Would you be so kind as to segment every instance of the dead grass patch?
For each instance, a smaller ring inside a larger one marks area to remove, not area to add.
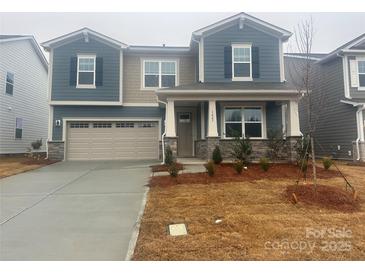
[[[317,204],[307,204],[301,201],[294,205],[283,199],[283,193],[287,187],[293,185],[293,180],[289,178],[267,178],[250,183],[244,182],[245,172],[239,181],[211,182],[207,184],[199,182],[182,183],[163,187],[159,185],[151,187],[148,198],[133,259],[138,260],[365,260],[365,213],[362,206],[363,200],[359,201],[361,208],[357,211],[351,213],[338,211],[332,208],[324,208]],[[307,228],[320,229],[343,228],[351,230],[351,238],[339,239],[306,237]],[[365,169],[361,167],[346,166],[342,165],[341,170],[346,173],[361,198],[365,193]],[[189,235],[176,237],[169,236],[167,232],[167,225],[172,223],[186,223]],[[278,248],[277,243],[297,243],[301,241],[314,244],[315,248],[305,250]],[[319,184],[344,189],[344,183],[342,178],[336,176],[329,178],[319,179]],[[335,241],[335,250],[326,250],[326,241]],[[341,242],[350,243],[350,251],[341,250]],[[218,224],[213,223],[216,218],[223,218],[222,222]]]
[[[54,161],[48,160],[43,158],[38,160],[29,158],[22,156],[7,156],[5,157],[0,157],[0,179],[3,178],[17,174],[25,172],[39,168],[56,162],[58,161]]]

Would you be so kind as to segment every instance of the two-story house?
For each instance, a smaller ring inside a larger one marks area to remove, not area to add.
[[[331,156],[338,159],[365,161],[365,141],[364,137],[365,97],[365,33],[352,40],[329,53],[324,55],[314,54],[310,57],[313,69],[317,72],[313,75],[314,81],[311,103],[314,114],[311,117],[311,122],[315,129],[314,132],[316,151],[318,156]],[[309,128],[307,109],[308,100],[304,99],[300,101],[300,124],[303,133],[307,133]],[[285,57],[288,69],[293,63],[300,64],[304,57],[297,54],[292,54]]]
[[[193,32],[189,47],[179,47],[131,46],[86,28],[46,42],[41,45],[50,53],[50,107],[49,158],[74,160],[111,159],[161,159],[165,146],[169,145],[178,157],[198,157],[204,159],[210,158],[213,147],[219,143],[225,157],[229,156],[230,144],[235,136],[249,136],[254,148],[254,158],[262,157],[267,147],[267,138],[269,130],[284,131],[290,149],[285,158],[291,160],[294,156],[293,143],[300,136],[298,110],[298,92],[285,82],[283,44],[292,36],[290,32],[244,13],[241,13]]]
[[[33,36],[15,35],[0,35],[0,155],[26,153],[31,146],[31,143],[37,140],[42,139],[43,144],[38,151],[45,152],[48,135],[48,103],[47,105],[48,64],[38,44]]]

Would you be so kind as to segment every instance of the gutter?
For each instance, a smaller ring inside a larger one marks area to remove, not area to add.
[[[358,136],[355,142],[356,142],[357,158],[356,160],[359,161],[361,157],[360,156],[360,145],[359,145],[361,138],[361,127],[358,125],[362,122],[360,118],[361,118],[362,111],[364,111],[365,109],[365,105],[364,103],[361,107],[359,106],[357,111],[356,112],[357,127],[358,131]]]
[[[166,135],[166,123],[167,107],[167,103],[163,101],[159,100],[158,101],[158,102],[164,104],[165,106],[165,112],[164,127],[164,131],[161,137],[162,145],[162,163],[160,164],[165,164],[165,146],[164,139]]]

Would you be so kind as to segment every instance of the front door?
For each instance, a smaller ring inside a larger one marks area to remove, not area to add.
[[[192,113],[190,112],[178,112],[177,115],[177,124],[178,146],[178,156],[181,157],[192,157],[193,155],[193,148],[192,127]]]

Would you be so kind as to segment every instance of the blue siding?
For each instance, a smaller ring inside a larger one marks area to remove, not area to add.
[[[204,62],[205,82],[229,82],[232,80],[224,78],[224,47],[229,46],[233,43],[252,43],[252,46],[259,47],[259,56],[260,78],[254,79],[254,81],[280,82],[279,44],[279,39],[246,25],[240,31],[238,24],[208,36],[204,40]]]
[[[157,107],[130,107],[108,106],[54,106],[53,121],[57,120],[61,120],[61,122],[63,118],[79,118],[83,117],[87,118],[91,117],[96,118],[119,118],[122,120],[129,117],[138,118],[138,117],[145,118],[161,118],[162,122],[162,132],[164,129],[163,122],[165,110]],[[62,140],[62,126],[56,127],[53,122],[53,140]]]
[[[120,54],[120,50],[107,45],[90,37],[89,42],[85,43],[83,38],[61,46],[54,49],[53,58],[52,91],[52,100],[71,100],[102,101],[119,101],[119,86]],[[96,54],[97,57],[103,57],[103,85],[99,86],[94,89],[78,89],[74,86],[70,86],[70,63],[71,57],[76,57],[79,54]]]
[[[282,114],[281,105],[277,104],[274,102],[268,102],[266,106],[266,117],[267,131],[268,135],[270,131],[275,132],[281,132],[282,130]]]

